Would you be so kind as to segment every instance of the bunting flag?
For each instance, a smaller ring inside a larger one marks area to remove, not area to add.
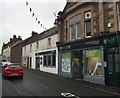
[[[30,13],[32,11],[31,7],[30,9]]]
[[[40,24],[40,21],[38,21],[38,24]]]
[[[36,20],[37,22],[37,18],[36,16]]]
[[[34,12],[32,16],[33,17],[34,16]]]
[[[28,4],[28,2],[26,2],[26,7]]]
[[[38,25],[40,24],[41,28],[43,28],[44,30],[47,30],[47,28],[45,28],[45,26],[43,26],[43,24],[39,21],[34,12],[33,12],[31,7],[29,7],[29,9],[32,14],[32,17],[34,17],[35,16],[36,17],[35,19],[36,19],[37,22],[38,24]],[[29,4],[28,2],[26,2],[26,6],[28,6]],[[40,23],[41,23],[41,24]]]

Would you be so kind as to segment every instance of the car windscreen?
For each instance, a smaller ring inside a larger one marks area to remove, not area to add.
[[[8,68],[20,68],[22,66],[18,65],[9,65]]]

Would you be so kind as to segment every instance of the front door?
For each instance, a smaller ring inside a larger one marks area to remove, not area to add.
[[[107,54],[106,59],[107,57],[106,61],[107,60],[106,75],[106,84],[115,85],[116,86],[120,86],[120,54],[117,47],[113,48],[111,48],[107,50]]]

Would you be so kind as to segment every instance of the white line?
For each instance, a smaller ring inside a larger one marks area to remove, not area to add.
[[[120,94],[116,93],[115,93],[101,89],[88,86],[77,83],[77,84],[81,85],[82,86],[87,88],[91,88],[96,90],[108,93],[118,95],[120,95]],[[76,83],[68,80],[65,80],[71,82],[76,84]]]
[[[7,81],[12,87],[16,89],[17,92],[21,95],[23,95],[21,91],[19,91],[17,87],[13,85],[10,81],[7,80]]]
[[[38,84],[48,89],[48,87],[41,83]]]

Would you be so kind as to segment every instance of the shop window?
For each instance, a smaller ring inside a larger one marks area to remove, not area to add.
[[[87,75],[91,75],[102,76],[103,71],[102,66],[102,50],[98,49],[92,49],[90,50],[86,50],[85,53],[85,61],[86,65],[85,63],[86,67],[86,73]]]
[[[74,40],[74,17],[71,17],[70,20],[70,40]]]
[[[52,59],[51,55],[48,55],[48,66],[51,66],[52,64]]]
[[[76,16],[76,26],[75,24],[76,30],[76,39],[79,39],[80,37],[81,27],[80,18],[80,14],[79,14],[77,15]]]
[[[43,66],[47,66],[47,57],[48,56],[44,55],[44,62]]]
[[[70,52],[65,52],[67,53],[62,53],[62,72],[71,72],[71,66],[69,65],[71,65]]]

